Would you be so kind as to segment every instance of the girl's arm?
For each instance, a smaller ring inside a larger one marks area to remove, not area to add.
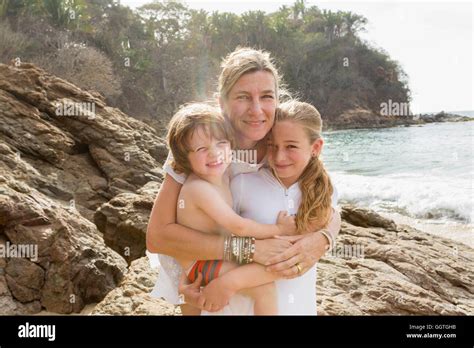
[[[151,252],[165,254],[177,258],[203,260],[222,259],[223,255],[223,251],[224,237],[219,235],[205,233],[185,227],[176,223],[176,217],[177,201],[182,185],[178,183],[167,173],[154,203],[147,228],[146,239],[147,249]]]
[[[195,181],[187,187],[189,195],[193,197],[193,203],[220,226],[229,231],[235,235],[240,236],[254,237],[258,239],[264,239],[284,234],[289,235],[296,233],[296,227],[293,216],[288,216],[286,212],[280,212],[278,216],[276,224],[262,224],[249,219],[244,218],[238,215],[216,191],[210,184],[204,181]]]

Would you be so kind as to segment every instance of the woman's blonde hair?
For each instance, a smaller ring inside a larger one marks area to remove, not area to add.
[[[306,232],[314,222],[322,228],[327,226],[332,212],[331,203],[331,199],[333,192],[333,186],[321,160],[316,156],[311,158],[299,179],[299,184],[302,194],[301,202],[296,217],[297,232],[301,233]],[[275,122],[288,121],[295,122],[301,125],[305,131],[311,144],[321,137],[322,125],[322,120],[320,114],[316,108],[309,104],[295,100],[291,100],[280,104],[276,111]]]
[[[193,171],[188,156],[191,149],[189,145],[190,139],[197,129],[201,129],[208,135],[216,139],[222,139],[229,140],[232,148],[233,144],[232,132],[227,122],[221,113],[219,108],[206,103],[191,103],[183,105],[171,119],[168,127],[167,140],[167,144],[173,156],[173,159],[170,164],[173,169],[177,172],[189,175]]]
[[[237,81],[245,74],[261,71],[266,71],[271,73],[275,81],[275,86],[276,100],[278,101],[280,95],[283,93],[287,94],[283,87],[282,79],[269,53],[262,50],[258,50],[247,47],[237,47],[234,51],[227,55],[221,64],[221,72],[218,81],[218,96],[224,99],[227,99],[230,91]]]

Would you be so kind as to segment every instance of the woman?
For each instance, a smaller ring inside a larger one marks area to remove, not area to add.
[[[276,109],[281,92],[281,79],[267,52],[245,48],[239,48],[227,56],[222,65],[222,69],[219,79],[219,103],[223,113],[227,117],[233,128],[238,150],[257,151],[257,165],[242,166],[236,169],[234,175],[244,172],[256,171],[265,163],[266,149],[266,136],[273,125]],[[210,235],[176,224],[176,214],[179,192],[185,178],[176,175],[166,163],[164,167],[166,174],[152,210],[147,231],[147,248],[150,252],[163,254],[178,258],[183,257],[199,260],[223,259],[225,237]],[[333,244],[340,227],[340,216],[335,213],[326,229],[295,237],[276,239],[255,240],[253,261],[268,266],[268,271],[273,272],[279,277],[290,279],[301,275],[310,270]],[[161,292],[168,301],[176,303],[177,286],[180,268],[172,258],[160,258],[162,266],[160,280],[164,285]],[[225,298],[225,294],[215,303],[206,300],[205,294],[198,291],[199,277],[193,285],[181,285],[181,290],[190,306],[209,311],[220,311],[230,298]],[[183,314],[193,314],[193,309],[188,306],[182,306]]]

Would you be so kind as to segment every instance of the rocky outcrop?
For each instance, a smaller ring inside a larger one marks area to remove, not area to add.
[[[97,208],[118,194],[124,192],[133,192],[151,180],[160,181],[161,177],[160,165],[166,157],[167,151],[163,141],[151,127],[124,114],[118,109],[108,107],[100,96],[82,90],[68,82],[48,74],[32,65],[25,63],[17,67],[0,64],[0,139],[32,165],[38,172],[35,176],[24,178],[28,184],[38,188],[42,192],[49,196],[64,200],[73,200],[81,213],[91,220]]]
[[[399,226],[369,210],[348,207],[343,207],[343,223],[336,247],[319,263],[317,289],[319,314],[326,315],[474,315],[474,250],[466,245],[433,235],[405,226]]]
[[[51,312],[64,313],[79,312],[86,304],[101,301],[109,291],[118,285],[126,271],[126,262],[116,253],[106,246],[95,225],[85,218],[73,207],[52,199],[36,189],[17,179],[34,169],[20,159],[15,159],[16,167],[10,168],[4,166],[17,156],[4,144],[0,147],[4,161],[0,161],[0,181],[1,185],[0,198],[0,263],[0,308],[1,314],[22,314],[39,312],[43,308]]]
[[[463,122],[474,121],[474,118],[442,112],[433,115],[427,114],[423,114],[399,116],[392,115],[384,116],[365,108],[357,107],[355,108],[350,108],[344,111],[336,117],[323,120],[324,130],[353,129],[378,128],[382,128],[402,126],[410,126],[438,122]]]
[[[151,298],[149,294],[153,288],[158,274],[156,270],[150,268],[150,265],[147,257],[143,257],[132,262],[128,272],[120,286],[115,289],[107,295],[105,299],[94,308],[91,315],[180,315],[180,308],[160,299]]]
[[[0,64],[0,308],[0,314],[36,313],[42,310],[60,313],[78,312],[87,304],[101,301],[111,290],[117,287],[126,271],[127,261],[108,246],[131,245],[133,258],[143,257],[145,248],[143,233],[137,237],[133,230],[126,230],[127,222],[112,224],[107,204],[112,199],[111,207],[125,195],[142,194],[138,190],[152,180],[157,186],[161,180],[161,165],[167,154],[166,146],[151,127],[124,114],[120,110],[108,107],[99,94],[85,91],[30,64],[23,63],[19,67]],[[119,233],[116,240],[112,230],[108,228],[106,241],[94,222],[94,214],[104,204],[103,214],[110,225],[116,226]],[[12,254],[16,249],[38,248],[36,257]],[[138,201],[132,206],[138,210],[129,214],[128,220],[142,208],[149,213],[151,206]]]
[[[108,202],[100,207],[95,213],[94,220],[99,230],[103,233],[106,244],[123,256],[129,262],[143,256],[146,250],[146,231],[149,217],[152,206],[160,186],[158,182],[151,181],[135,192],[137,193],[123,193],[118,195]]]

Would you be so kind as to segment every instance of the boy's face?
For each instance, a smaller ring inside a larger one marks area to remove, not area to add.
[[[210,132],[200,127],[189,137],[189,145],[190,151],[188,157],[192,169],[195,174],[203,178],[210,177],[215,177],[222,176],[229,165],[231,160],[231,149],[230,142],[225,139],[217,139],[211,136]]]

